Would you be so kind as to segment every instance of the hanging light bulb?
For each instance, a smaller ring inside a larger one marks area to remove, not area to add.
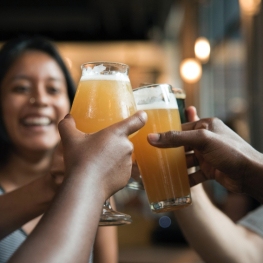
[[[208,40],[204,37],[199,37],[196,41],[195,43],[195,47],[194,48],[196,57],[202,62],[205,63],[209,60],[210,54],[210,44]]]
[[[188,59],[183,60],[180,65],[180,74],[183,80],[188,83],[194,83],[200,80],[202,73],[202,68],[200,62],[196,59],[192,58],[188,58]]]

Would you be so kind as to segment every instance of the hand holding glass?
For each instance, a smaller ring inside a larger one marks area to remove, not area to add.
[[[78,129],[86,133],[91,133],[96,132],[112,124],[122,120],[128,117],[136,112],[136,107],[128,74],[128,66],[120,63],[102,62],[89,62],[91,63],[86,63],[81,66],[82,74],[76,93],[72,107],[71,113],[75,120]],[[110,205],[109,199],[107,200],[103,207],[103,211],[101,216],[100,225],[115,225],[126,224],[131,222],[130,216],[113,210]]]
[[[154,147],[149,144],[147,140],[147,134],[152,133],[159,133],[171,130],[181,130],[181,123],[176,98],[171,86],[167,84],[155,84],[151,85],[143,86],[133,90],[133,92],[138,110],[144,110],[148,116],[147,124],[131,139],[134,145],[135,156],[143,181],[144,187],[146,191],[151,209],[154,212],[158,213],[170,211],[187,206],[191,203],[190,188],[189,183],[184,149],[183,147],[164,149]]]

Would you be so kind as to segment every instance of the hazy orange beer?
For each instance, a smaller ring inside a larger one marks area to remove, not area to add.
[[[190,190],[184,149],[183,147],[162,149],[151,146],[147,140],[147,134],[165,132],[171,130],[181,131],[181,122],[176,99],[174,94],[170,85],[166,84],[156,84],[140,87],[132,91],[134,95],[138,110],[141,109],[147,112],[148,116],[148,120],[146,124],[131,140],[134,144],[135,155],[143,181],[150,205],[152,211],[159,213],[174,210],[183,207],[188,206],[191,202]]]
[[[96,74],[96,68],[95,73],[88,70],[89,63],[82,65],[82,76],[79,83],[71,110],[71,113],[75,120],[77,128],[82,131],[88,133],[96,132],[112,124],[122,120],[128,117],[136,112],[136,107],[133,96],[130,82],[128,76],[125,74],[118,73],[114,74]],[[101,71],[104,68],[103,64],[101,64]]]
[[[82,74],[75,96],[72,107],[70,112],[74,118],[78,129],[86,133],[91,133],[96,132],[128,117],[136,112],[136,107],[128,74],[129,67],[125,64],[110,62],[91,62],[82,65]],[[111,207],[108,199],[104,204],[99,225],[118,225],[131,223],[131,216],[115,211]]]

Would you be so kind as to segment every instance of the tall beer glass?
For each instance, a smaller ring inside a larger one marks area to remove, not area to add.
[[[119,63],[105,62],[89,62],[91,63],[86,63],[81,66],[82,74],[76,93],[72,107],[71,113],[75,120],[78,129],[86,133],[91,133],[96,132],[112,124],[122,120],[128,117],[136,112],[136,107],[128,74],[129,69],[127,65]],[[102,214],[101,213],[100,225],[116,225],[131,223],[131,216],[112,210],[109,200],[104,203]]]
[[[175,95],[178,107],[181,123],[183,123],[187,122],[187,117],[185,113],[185,103],[186,95],[183,89],[177,88],[172,87],[173,92]],[[133,165],[132,174],[130,179],[126,187],[127,187],[134,190],[144,190],[144,188],[141,178],[142,177],[138,174],[137,167],[134,153],[133,156]],[[140,83],[139,87],[143,86],[152,85],[154,84],[150,83]]]
[[[183,89],[175,88],[173,87],[172,89],[177,101],[181,123],[183,123],[187,122],[187,117],[185,113],[185,103],[186,95]]]
[[[134,149],[137,163],[142,177],[145,190],[147,194],[151,210],[157,213],[170,211],[187,206],[191,203],[190,189],[189,184],[184,148],[183,147],[162,149],[151,146],[147,140],[147,133],[165,132],[171,130],[181,130],[181,125],[177,102],[171,86],[167,84],[155,84],[151,85],[143,86],[133,90],[133,92],[138,109],[146,111],[148,115],[148,120],[146,124],[131,140],[134,144]]]

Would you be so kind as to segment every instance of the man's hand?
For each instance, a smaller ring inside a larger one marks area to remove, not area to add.
[[[182,131],[171,131],[159,134],[148,134],[148,142],[154,146],[164,148],[185,146],[186,151],[193,151],[193,153],[187,154],[187,162],[188,168],[198,165],[200,169],[196,172],[189,175],[191,186],[195,185],[209,179],[214,179],[231,191],[239,193],[246,193],[254,196],[254,189],[259,188],[258,183],[263,183],[263,159],[262,154],[257,151],[223,123],[222,121],[216,118],[209,118],[199,120],[194,107],[189,107],[187,110],[188,117],[191,122],[186,123],[182,125]]]
[[[101,186],[101,190],[105,192],[105,198],[107,198],[125,186],[131,175],[133,144],[129,141],[128,136],[143,127],[147,119],[146,113],[142,111],[139,111],[132,116],[122,121],[100,131],[92,134],[86,134],[76,129],[74,119],[69,115],[59,123],[59,130],[62,140],[64,155],[66,174],[75,174],[75,177],[82,176],[94,176],[94,182],[99,182]]]

